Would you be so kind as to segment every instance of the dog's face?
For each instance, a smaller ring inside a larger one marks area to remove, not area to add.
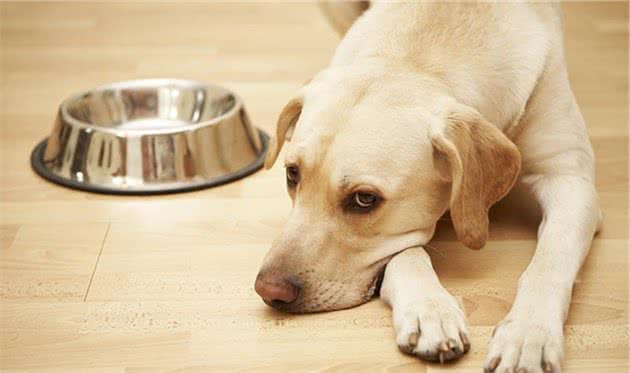
[[[427,105],[442,105],[439,98],[424,94],[425,105],[417,105],[418,98],[408,94],[410,82],[393,78],[367,82],[363,79],[349,79],[343,74],[317,78],[304,88],[300,95],[286,106],[279,119],[277,136],[271,144],[266,166],[272,165],[284,141],[290,137],[284,157],[287,191],[293,202],[293,209],[286,224],[266,257],[257,280],[256,289],[267,303],[279,309],[291,312],[307,312],[347,308],[369,300],[377,288],[378,279],[389,259],[402,250],[427,243],[433,235],[437,221],[451,204],[454,179],[453,157],[458,159],[457,147],[443,131],[436,137],[435,133],[445,119],[426,109]],[[469,246],[477,247],[485,239],[487,227],[469,237]],[[485,201],[480,207],[475,202],[471,206],[482,209],[487,224]]]

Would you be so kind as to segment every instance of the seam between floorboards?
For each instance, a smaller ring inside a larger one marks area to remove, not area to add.
[[[93,280],[102,252],[111,226],[110,222],[107,227],[106,232],[102,241],[95,265],[89,282],[83,302],[85,303],[87,299]]]

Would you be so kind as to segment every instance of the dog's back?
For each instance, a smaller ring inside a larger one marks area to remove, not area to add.
[[[330,0],[318,2],[322,11],[332,26],[342,35],[351,27],[355,20],[363,14],[370,6],[371,1],[341,1]],[[530,3],[542,17],[549,18],[554,18],[557,20],[561,11],[561,7],[560,3],[551,2],[551,3],[543,2],[545,3]]]
[[[371,3],[369,9],[362,14],[357,3],[339,3],[326,5],[328,13],[336,14],[337,24],[341,24],[340,31],[349,22],[352,14],[356,15],[353,25],[348,29],[335,54],[332,65],[347,65],[359,60],[363,61],[373,58],[385,59],[390,63],[410,66],[413,70],[436,77],[453,90],[453,95],[461,102],[477,109],[500,128],[507,126],[518,116],[544,70],[551,59],[563,61],[560,27],[559,6],[547,3],[538,4],[524,3],[501,3],[379,2]]]

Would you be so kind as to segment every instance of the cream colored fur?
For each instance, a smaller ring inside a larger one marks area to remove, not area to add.
[[[495,372],[560,372],[563,349],[563,324],[569,308],[572,287],[601,219],[594,183],[593,154],[584,123],[569,84],[565,63],[558,5],[549,3],[473,3],[398,2],[373,4],[347,31],[331,63],[296,94],[279,118],[277,140],[272,143],[266,165],[270,168],[287,139],[284,164],[299,167],[300,183],[289,191],[295,207],[263,264],[263,269],[286,274],[302,284],[299,298],[284,309],[294,312],[340,309],[367,301],[374,293],[376,278],[386,264],[381,297],[392,306],[398,345],[403,351],[430,360],[452,360],[467,351],[468,333],[464,315],[451,295],[441,285],[422,246],[431,240],[437,221],[449,207],[458,236],[467,247],[478,248],[484,245],[487,233],[487,210],[516,183],[533,193],[543,212],[536,253],[520,280],[514,306],[491,339],[485,370]],[[373,191],[383,196],[383,202],[370,214],[350,214],[341,207],[357,191]],[[342,31],[360,12],[355,3],[338,3],[328,7]]]

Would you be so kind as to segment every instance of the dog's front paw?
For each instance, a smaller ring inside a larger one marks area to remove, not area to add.
[[[532,315],[525,315],[513,318],[509,316],[496,327],[488,350],[488,354],[484,366],[484,372],[489,373],[505,373],[509,372],[520,373],[559,373],[563,350],[563,335],[561,322],[546,322],[543,318]]]
[[[453,297],[447,294],[436,296],[412,302],[402,309],[394,310],[394,322],[397,334],[396,338],[399,349],[405,353],[415,355],[425,360],[443,362],[456,359],[466,353],[470,348],[465,316]]]

